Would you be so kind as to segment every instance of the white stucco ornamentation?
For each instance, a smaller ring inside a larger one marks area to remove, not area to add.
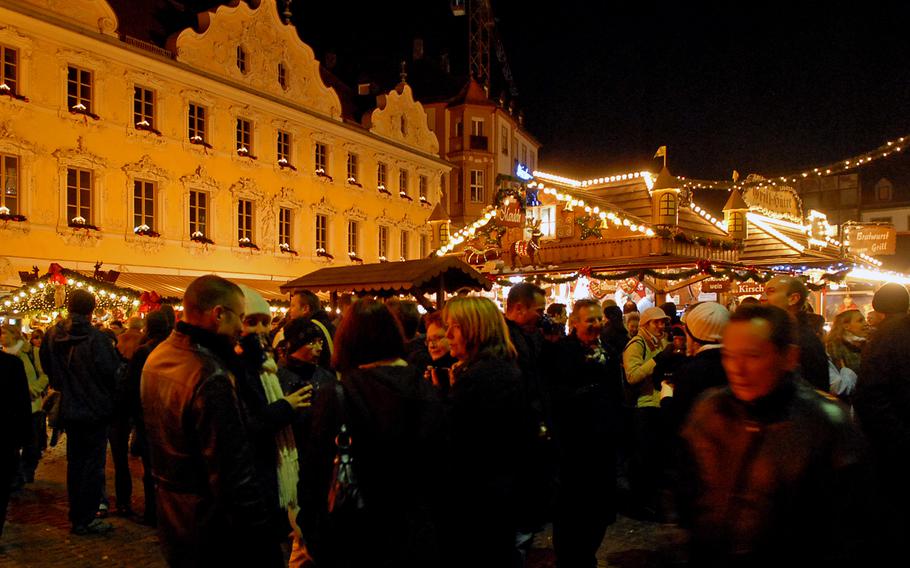
[[[301,41],[294,26],[285,24],[280,20],[275,0],[261,0],[257,8],[251,8],[246,2],[238,2],[233,6],[221,6],[213,11],[202,12],[198,16],[198,33],[190,27],[169,38],[166,46],[177,55],[177,60],[191,66],[244,84],[256,90],[300,104],[340,122],[341,104],[335,91],[323,83],[319,70],[319,64],[312,49]]]
[[[433,155],[439,154],[439,145],[437,137],[428,127],[427,116],[422,104],[415,101],[410,86],[401,82],[398,86],[387,94],[377,97],[377,108],[370,113],[364,116],[363,125],[376,135],[400,142]]]
[[[12,0],[12,4],[22,4],[28,7],[51,15],[57,18],[76,25],[90,31],[116,37],[119,24],[115,12],[105,0]]]

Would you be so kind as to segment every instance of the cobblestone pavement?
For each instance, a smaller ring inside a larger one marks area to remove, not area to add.
[[[35,482],[12,497],[2,542],[3,550],[0,554],[0,566],[7,568],[39,567],[44,568],[74,568],[115,567],[162,568],[166,566],[160,551],[154,530],[131,520],[110,516],[107,520],[115,526],[114,532],[104,536],[75,536],[70,534],[65,486],[65,437],[61,437],[60,443],[46,453],[38,469]],[[667,568],[678,565],[679,531],[673,527],[620,517],[619,521],[610,527],[598,554],[598,568]],[[551,568],[555,566],[550,531],[537,535],[529,560],[530,568]],[[130,462],[134,483],[133,510],[142,513],[141,461],[131,457]],[[107,476],[108,494],[114,500],[112,464],[108,458]]]

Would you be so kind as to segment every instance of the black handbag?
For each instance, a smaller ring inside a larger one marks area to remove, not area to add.
[[[339,431],[335,438],[336,454],[334,458],[332,477],[328,495],[328,512],[330,516],[337,517],[353,514],[364,509],[364,500],[358,482],[354,467],[354,460],[351,452],[352,444],[352,438],[347,426],[344,391],[340,382],[336,382],[335,387],[341,421]]]

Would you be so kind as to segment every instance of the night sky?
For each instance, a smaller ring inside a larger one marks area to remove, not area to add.
[[[497,22],[519,93],[528,129],[544,144],[539,161],[542,168],[582,177],[656,166],[650,158],[659,145],[669,145],[671,171],[691,178],[728,179],[733,170],[774,175],[845,158],[879,146],[887,140],[910,133],[910,35],[907,9],[877,7],[864,3],[845,11],[832,4],[821,4],[815,12],[762,1],[750,13],[744,3],[694,8],[689,1],[667,6],[650,3],[589,2],[570,0],[541,4],[515,0],[492,0]],[[400,60],[409,56],[412,36],[424,37],[428,57],[438,53],[448,44],[455,72],[466,68],[467,38],[464,18],[453,17],[446,0],[398,1],[380,3],[295,2],[293,7],[299,32],[322,59],[326,49],[338,53],[340,72],[354,61]]]

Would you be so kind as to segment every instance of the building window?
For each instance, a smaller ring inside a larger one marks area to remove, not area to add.
[[[2,195],[0,195],[0,206],[5,207],[9,211],[5,214],[12,215],[16,215],[20,214],[20,198],[18,190],[19,186],[19,165],[17,156],[4,155],[0,154],[0,181],[2,181]]]
[[[473,118],[472,121],[472,129],[471,134],[474,136],[484,136],[484,123],[483,119]]]
[[[206,141],[206,110],[203,106],[193,103],[189,103],[188,116],[188,137],[192,142],[203,143]]]
[[[67,168],[67,219],[70,221],[77,218],[82,218],[86,224],[93,224],[92,220],[93,206],[92,208],[93,179],[93,175],[92,171],[78,168]]]
[[[253,129],[252,122],[246,119],[238,118],[236,125],[236,143],[238,155],[239,154],[248,156],[252,154],[252,137]]]
[[[483,170],[470,170],[470,199],[472,203],[484,203],[484,174]]]
[[[422,234],[419,237],[419,250],[420,258],[425,258],[428,254],[428,239],[426,235]]]
[[[379,162],[377,169],[377,188],[385,189],[386,185],[387,177],[387,167],[385,163]]]
[[[409,257],[409,232],[402,230],[400,234],[400,258],[406,261]]]
[[[237,219],[238,225],[238,240],[246,239],[252,242],[253,238],[253,204],[252,200],[239,199],[238,202],[238,215]]]
[[[521,163],[527,165],[528,161],[528,150],[526,145],[522,143],[521,148]]]
[[[349,255],[356,255],[358,247],[358,221],[348,220],[347,237],[347,251]]]
[[[326,215],[318,214],[317,213],[315,221],[315,241],[316,249],[319,250],[327,251],[328,247],[327,238],[328,233],[327,230],[328,219]]]
[[[134,86],[134,124],[138,127],[155,128],[154,113],[155,99],[155,95],[154,91],[138,86]]]
[[[242,73],[246,73],[248,69],[247,54],[245,50],[242,46],[237,46],[236,51],[236,65],[238,69]]]
[[[156,185],[154,182],[141,180],[134,180],[134,193],[133,197],[134,219],[134,227],[140,227],[144,225],[150,229],[154,230],[155,226],[155,203]]]
[[[401,169],[399,171],[399,191],[401,194],[408,195],[408,174],[407,170]]]
[[[875,195],[877,201],[891,201],[893,194],[893,184],[887,179],[883,178],[877,182],[875,186]]]
[[[357,183],[359,175],[358,155],[353,153],[348,153],[347,158],[347,181],[351,183]]]
[[[389,228],[385,226],[379,226],[378,243],[378,251],[380,259],[387,259],[388,255],[388,246]]]
[[[419,197],[421,200],[426,201],[428,200],[428,181],[427,176],[420,175],[418,179]]]
[[[439,239],[441,244],[444,245],[448,242],[449,238],[449,226],[447,222],[442,222],[439,226]]]
[[[893,220],[891,216],[883,216],[881,217],[873,217],[869,219],[870,222],[877,223],[882,223],[891,224]]]
[[[461,171],[456,171],[453,175],[455,176],[456,180],[455,200],[458,204],[462,203],[463,199],[464,189],[464,179]]]
[[[327,161],[327,147],[325,144],[316,142],[314,150],[314,164],[316,173],[328,174]]]
[[[536,222],[538,219],[540,222],[540,228],[543,238],[555,237],[556,233],[556,215],[555,206],[541,206],[537,207],[528,207],[526,210],[526,217],[528,221]],[[525,228],[525,237],[530,239],[531,228]]]
[[[18,95],[18,51],[15,49],[0,45],[0,94],[7,94]]]
[[[407,136],[407,120],[406,118],[403,114],[400,118],[400,131],[403,136]]]
[[[659,217],[675,217],[677,213],[677,205],[675,195],[664,194],[660,196],[658,204],[658,213]]]
[[[455,130],[455,136],[459,138],[463,137],[464,130],[463,121],[460,119],[456,121]]]
[[[89,113],[93,112],[92,107],[92,72],[88,70],[83,69],[72,66],[68,66],[67,91],[67,105],[70,110],[79,111]]]
[[[743,212],[733,211],[730,215],[730,225],[728,228],[728,233],[733,234],[737,234],[742,233],[745,229],[744,220],[745,222],[745,216]]]
[[[287,69],[283,63],[279,62],[277,66],[277,74],[278,84],[284,89],[288,89],[288,84]]]
[[[292,210],[283,206],[279,210],[279,218],[278,233],[279,245],[286,245],[292,249]]]
[[[277,130],[277,159],[279,164],[284,165],[290,165],[291,149],[291,134],[281,130]]]
[[[501,131],[501,150],[502,154],[508,156],[509,152],[509,140],[508,129],[506,126],[502,126]]]
[[[189,197],[189,227],[190,235],[200,234],[205,237],[208,237],[207,227],[207,215],[208,193],[191,189]]]

